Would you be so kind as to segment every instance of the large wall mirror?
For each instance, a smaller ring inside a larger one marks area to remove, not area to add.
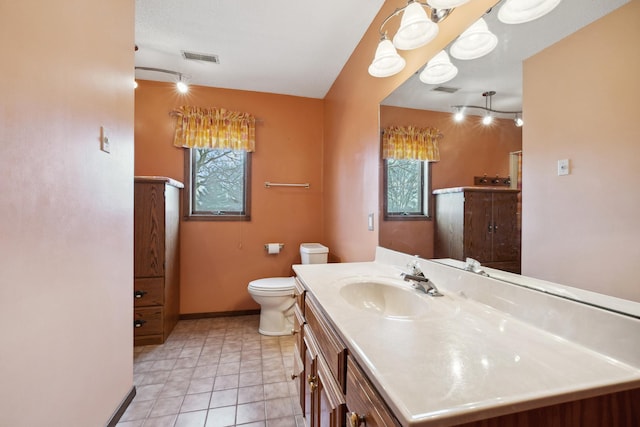
[[[492,109],[517,112],[523,109],[523,61],[559,41],[627,4],[629,0],[611,0],[586,3],[580,0],[563,0],[551,13],[534,21],[516,25],[502,24],[497,17],[498,4],[484,16],[490,30],[497,35],[499,41],[496,49],[484,57],[467,61],[452,59],[459,71],[454,79],[439,85],[424,84],[418,77],[421,69],[380,104],[380,129],[390,126],[438,127],[443,136],[440,142],[440,161],[431,164],[431,189],[437,189],[472,186],[478,183],[473,177],[511,177],[511,187],[518,187],[517,177],[519,164],[522,181],[527,179],[527,146],[523,147],[523,135],[526,131],[528,111],[523,111],[524,126],[515,126],[516,114],[496,114],[492,125],[486,126],[481,123],[481,110],[470,110],[462,122],[453,121],[453,105],[486,105],[490,100]],[[380,212],[379,240],[380,246],[433,259],[435,255],[434,201],[432,197],[430,209],[432,220],[418,221],[384,220],[384,212]],[[527,200],[526,183],[518,207],[518,221],[522,220],[521,214],[536,215],[526,209]],[[637,292],[629,295],[613,291],[609,294],[637,300]],[[533,94],[527,93],[528,98],[545,97],[545,93]],[[494,90],[496,94],[488,99],[483,93]],[[609,293],[605,290],[593,289],[598,292]],[[380,179],[381,189],[384,182]]]

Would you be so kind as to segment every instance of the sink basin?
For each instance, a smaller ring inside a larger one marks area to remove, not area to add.
[[[371,280],[363,280],[344,285],[340,290],[340,296],[353,307],[378,314],[385,317],[403,319],[417,318],[429,314],[429,302],[416,293],[419,291],[384,282]]]

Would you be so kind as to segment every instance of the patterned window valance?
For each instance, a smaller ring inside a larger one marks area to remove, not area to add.
[[[382,154],[383,158],[423,160],[434,162],[440,160],[438,142],[442,137],[438,129],[432,128],[419,128],[411,126],[402,127],[394,126],[383,129]]]
[[[172,112],[176,119],[174,145],[178,147],[193,148],[209,148],[243,150],[250,152],[255,151],[255,118],[248,113],[234,112],[224,109],[183,106]]]

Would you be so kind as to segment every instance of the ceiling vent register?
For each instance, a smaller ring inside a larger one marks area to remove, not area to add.
[[[187,60],[192,60],[208,62],[217,64],[221,64],[220,63],[218,55],[210,54],[204,54],[186,51],[182,51],[182,56]]]

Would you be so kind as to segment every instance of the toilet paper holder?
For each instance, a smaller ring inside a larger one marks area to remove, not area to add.
[[[279,249],[282,250],[284,246],[284,243],[278,243]],[[264,244],[264,249],[268,251],[269,249],[269,244]]]

